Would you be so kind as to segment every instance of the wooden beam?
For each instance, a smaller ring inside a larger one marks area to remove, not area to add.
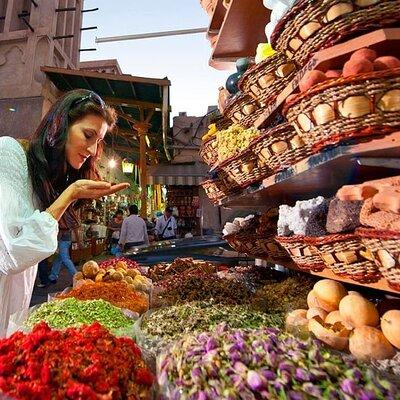
[[[116,111],[117,115],[122,118],[128,121],[129,122],[130,122],[134,124],[139,123],[141,122],[134,119],[134,118],[127,114],[119,111]]]
[[[130,75],[116,75],[109,73],[102,73],[90,71],[78,70],[69,70],[71,69],[52,67],[45,66],[41,67],[41,72],[57,73],[67,75],[91,77],[101,79],[106,79],[118,81],[130,82],[137,83],[152,84],[162,86],[170,86],[171,82],[167,79],[160,79],[139,77]]]
[[[106,96],[102,96],[103,100],[107,103],[111,105],[128,106],[134,106],[139,108],[150,109],[157,109],[161,110],[162,108],[162,104],[160,103],[156,103],[143,101],[134,99],[122,98],[112,97]]]
[[[150,110],[150,111],[145,120],[146,123],[150,123],[150,121],[153,116],[155,112],[155,110]]]
[[[114,145],[114,147],[113,147],[116,151],[120,151],[126,153],[139,155],[139,147],[133,148],[125,146]]]

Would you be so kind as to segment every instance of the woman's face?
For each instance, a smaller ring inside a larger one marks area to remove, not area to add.
[[[100,116],[94,114],[90,114],[78,120],[69,127],[67,141],[65,147],[66,160],[73,169],[80,169],[89,156],[96,156],[98,146],[103,140],[108,128],[106,121]]]

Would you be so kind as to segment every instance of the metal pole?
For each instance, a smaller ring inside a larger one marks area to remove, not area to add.
[[[180,30],[166,31],[155,32],[139,34],[128,35],[96,38],[95,41],[97,43],[101,43],[119,41],[131,40],[144,39],[162,37],[191,34],[203,33],[207,32],[208,28],[204,27],[205,28],[197,28]]]

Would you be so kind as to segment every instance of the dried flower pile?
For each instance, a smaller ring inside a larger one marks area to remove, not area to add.
[[[114,257],[103,261],[99,263],[99,267],[106,270],[110,268],[115,268],[113,269],[122,268],[129,268],[136,269],[140,272],[140,267],[138,263],[136,261],[123,257]]]
[[[359,400],[398,399],[400,395],[399,388],[348,356],[332,353],[323,347],[316,341],[302,341],[274,328],[267,328],[251,330],[231,330],[221,323],[214,332],[202,333],[196,336],[187,336],[177,342],[160,356],[158,381],[168,399],[200,400],[223,399],[227,400],[246,399],[287,399],[291,400],[310,399],[355,399]]]
[[[159,291],[157,302],[161,304],[176,304],[195,301],[200,301],[213,299],[214,303],[229,304],[245,304],[249,302],[252,294],[251,290],[243,281],[235,279],[222,278],[215,274],[204,274],[186,275],[180,274],[169,279],[159,282]]]
[[[141,334],[138,340],[138,344],[145,347],[147,350],[152,351],[165,348],[166,344],[171,341],[180,338],[185,334],[213,330],[219,323],[224,322],[231,328],[257,328],[265,326],[282,327],[284,320],[284,314],[268,314],[253,310],[245,305],[223,305],[205,301],[203,302],[196,302],[173,306],[152,311],[143,315],[140,326]]]
[[[282,281],[270,281],[265,283],[263,287],[257,290],[252,301],[253,307],[262,311],[269,312],[286,312],[294,309],[307,308],[307,295],[312,289],[316,281],[305,276],[299,276],[297,277],[289,277]]]
[[[40,322],[44,321],[52,328],[59,329],[73,326],[88,325],[94,322],[98,322],[108,329],[113,330],[122,328],[126,328],[132,325],[132,320],[125,316],[120,309],[103,300],[91,300],[83,301],[72,298],[62,300],[49,302],[43,304],[34,312],[30,316],[26,322],[27,327],[31,327]]]
[[[141,314],[148,310],[149,306],[148,296],[142,293],[136,292],[129,287],[129,285],[124,282],[112,282],[108,283],[104,282],[99,282],[85,281],[83,283],[69,292],[58,296],[59,299],[70,298],[75,298],[79,300],[95,300],[102,299],[112,304],[117,307],[131,310]]]
[[[80,329],[72,328],[63,331],[53,330],[44,322],[35,326],[32,332],[28,334],[17,332],[7,339],[0,339],[0,394],[4,393],[20,400],[75,400],[124,399],[129,400],[150,399],[150,390],[154,379],[141,357],[141,352],[133,340],[126,338],[118,338],[112,335],[98,323]]]

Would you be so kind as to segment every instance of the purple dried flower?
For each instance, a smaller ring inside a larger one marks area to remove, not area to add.
[[[287,361],[281,361],[278,366],[278,370],[282,371],[286,371],[292,374],[295,372],[295,366],[291,363]]]
[[[354,396],[356,394],[357,390],[357,385],[353,380],[349,379],[344,379],[342,383],[340,385],[341,390],[346,394]]]
[[[243,390],[246,387],[244,379],[241,376],[237,375],[233,375],[231,378],[232,381],[235,388],[239,391]]]
[[[208,396],[207,395],[204,391],[199,391],[201,392],[198,392],[197,396],[197,400],[208,400]]]
[[[327,378],[328,376],[329,375],[325,372],[319,369],[315,368],[310,368],[309,371],[311,375],[312,379],[312,381],[317,380],[322,380]]]
[[[279,375],[281,381],[286,385],[291,381],[292,377],[291,373],[290,373],[286,371],[281,371]]]
[[[199,367],[195,367],[195,369],[194,367],[191,373],[191,375],[193,379],[198,378],[202,376],[202,372],[200,368]]]
[[[252,390],[257,391],[263,388],[264,386],[264,382],[262,376],[255,371],[251,370],[250,369],[247,373],[247,383]]]
[[[369,390],[365,390],[367,391],[360,391],[358,395],[358,399],[361,400],[377,400],[377,398],[374,392]]]
[[[316,386],[311,383],[304,383],[302,386],[303,391],[308,394],[317,398],[322,398],[322,393],[321,389],[317,386]]]
[[[284,387],[283,383],[277,380],[273,383],[275,384],[273,385],[276,391],[278,392],[284,389]]]
[[[296,369],[295,378],[300,381],[306,382],[310,381],[310,375],[306,370],[301,368],[298,368]]]
[[[208,352],[215,349],[218,345],[217,341],[212,337],[208,339],[206,345],[206,351]]]
[[[241,353],[235,350],[231,352],[230,351],[229,356],[231,363],[234,363],[242,359],[242,357]]]
[[[275,373],[269,370],[261,370],[260,373],[267,381],[274,381],[277,377]]]
[[[239,361],[234,363],[234,368],[238,373],[247,373],[248,368],[243,363]]]
[[[303,400],[305,399],[304,395],[300,392],[290,391],[288,394],[288,399],[293,400]]]
[[[278,357],[276,352],[272,351],[267,353],[266,354],[265,356],[267,364],[272,367],[276,367],[277,365]]]

